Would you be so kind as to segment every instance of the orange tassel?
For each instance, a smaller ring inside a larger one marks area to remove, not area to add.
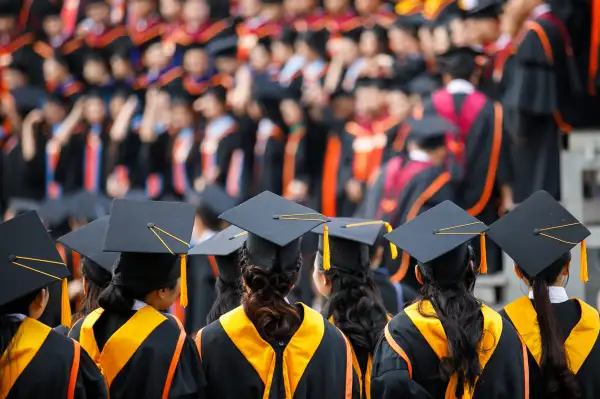
[[[61,324],[69,329],[71,326],[71,321],[72,317],[68,289],[68,282],[66,278],[62,279],[61,298]]]
[[[486,244],[485,233],[481,233],[480,236],[480,266],[479,270],[480,274],[487,274],[487,263]]]
[[[581,241],[580,267],[580,277],[582,282],[587,283],[589,280],[588,271],[587,256],[587,252],[586,245],[585,241]]]
[[[180,305],[185,308],[187,306],[188,302],[187,279],[187,254],[181,254],[180,257],[181,257],[180,282]]]

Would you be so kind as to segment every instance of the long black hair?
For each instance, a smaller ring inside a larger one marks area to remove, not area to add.
[[[282,272],[275,270],[268,272],[261,268],[252,264],[248,258],[246,246],[242,251],[240,262],[242,269],[242,277],[248,289],[244,294],[242,300],[242,305],[247,316],[252,322],[262,338],[269,342],[274,343],[290,339],[302,323],[302,319],[297,308],[287,302],[285,298],[297,280],[302,260],[301,253],[298,259],[296,268],[290,271]]]
[[[224,314],[240,306],[243,292],[242,289],[241,279],[234,282],[230,282],[223,279],[219,276],[216,281],[217,296],[207,316],[206,324],[209,324],[218,319]]]
[[[335,324],[347,337],[355,350],[362,349],[373,354],[376,345],[387,322],[387,314],[379,291],[372,278],[371,271],[368,269],[363,272],[350,272],[332,266],[328,271],[323,272],[331,284],[331,293],[325,304],[322,312],[324,317],[328,318],[332,316]]]
[[[536,276],[532,278],[517,265],[519,271],[527,281],[533,291],[533,303],[536,310],[542,345],[542,352],[540,364],[540,368],[545,389],[545,398],[552,399],[568,398],[573,399],[581,398],[581,389],[573,372],[569,370],[567,356],[564,346],[565,338],[559,325],[556,313],[550,301],[548,287],[554,284],[563,270],[571,260],[571,253],[567,252]]]
[[[110,283],[112,277],[110,273],[93,261],[83,256],[80,263],[80,270],[82,275],[85,279],[85,284],[86,294],[83,299],[80,312],[76,315],[74,315],[74,320],[76,320],[87,315],[100,306],[98,300],[101,293]]]
[[[423,282],[420,291],[421,299],[430,301],[444,329],[447,339],[449,351],[449,355],[441,360],[439,368],[440,376],[447,382],[455,372],[459,378],[455,395],[460,399],[468,386],[474,386],[476,379],[481,373],[481,365],[479,359],[479,343],[483,335],[483,315],[481,311],[482,304],[473,294],[476,277],[475,271],[472,266],[473,252],[471,246],[463,245],[428,264],[419,264]],[[434,317],[423,310],[421,301],[418,308],[419,312],[425,317]],[[443,273],[450,273],[454,275],[441,276]]]
[[[10,365],[11,361],[10,351],[11,343],[20,324],[6,315],[15,313],[28,315],[29,311],[29,307],[39,294],[41,290],[37,291],[26,295],[4,305],[0,306],[0,356],[6,356],[4,361],[0,365],[0,381],[2,378],[5,371],[11,372],[6,368]],[[2,392],[2,388],[0,385],[0,397],[5,397],[9,392]]]

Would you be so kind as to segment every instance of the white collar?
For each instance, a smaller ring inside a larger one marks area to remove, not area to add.
[[[530,15],[530,19],[536,19],[542,15],[546,13],[551,12],[551,7],[549,4],[545,3],[538,6],[534,8]]]
[[[5,316],[14,321],[20,322],[27,318],[27,316],[23,314],[17,313],[10,313],[12,314],[8,314]]]
[[[135,301],[134,299],[134,303],[132,307],[132,310],[137,311],[149,305],[142,301],[136,299]]]
[[[462,79],[455,79],[451,81],[446,85],[446,90],[451,94],[456,94],[460,93],[469,94],[474,93],[475,89],[474,85],[470,82],[466,80]]]
[[[564,287],[554,286],[550,286],[549,288],[548,286],[548,291],[551,304],[552,303],[561,303],[565,302],[569,300],[569,298],[566,291]],[[529,292],[529,298],[533,300],[533,292],[531,289]]]
[[[418,149],[411,149],[408,154],[410,159],[414,161],[426,162],[430,162],[431,158],[425,151]]]

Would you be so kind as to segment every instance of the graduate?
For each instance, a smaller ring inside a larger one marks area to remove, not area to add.
[[[70,99],[75,100],[83,94],[84,88],[83,84],[76,79],[70,71],[67,61],[63,55],[55,52],[49,57],[44,59],[43,66],[43,76],[47,93],[60,95]]]
[[[104,252],[120,252],[109,286],[100,294],[99,301],[100,308],[87,315],[69,334],[78,338],[81,345],[101,368],[110,391],[111,398],[129,398],[133,397],[156,398],[168,397],[205,398],[205,383],[197,351],[192,339],[187,336],[180,321],[164,312],[174,303],[179,294],[182,305],[187,305],[186,260],[193,223],[194,207],[190,204],[146,201],[114,200],[103,248]]]
[[[281,33],[283,26],[283,13],[282,0],[259,0],[259,1],[241,9],[244,20],[236,26],[236,32],[239,39],[238,44],[238,59],[241,61],[247,61],[249,57],[250,53],[257,44],[259,39],[267,37],[272,38],[276,37]]]
[[[310,209],[282,198],[270,192],[264,192],[220,216],[225,220],[248,232],[240,262],[245,290],[241,306],[227,313],[201,331],[197,340],[208,385],[208,396],[217,398],[268,397],[308,398],[316,395],[332,399],[343,398],[360,398],[358,383],[353,372],[351,348],[341,333],[318,313],[302,303],[290,304],[284,299],[298,278],[301,262],[300,237],[328,219]],[[232,384],[223,379],[224,372],[236,376],[236,383]]]
[[[587,281],[587,255],[585,251],[585,238],[590,235],[588,229],[575,218],[546,192],[538,191],[511,212],[492,225],[488,234],[515,262],[515,274],[527,285],[529,293],[507,305],[501,313],[513,324],[528,348],[530,398],[596,398],[600,390],[600,383],[596,376],[594,365],[600,357],[600,345],[598,338],[600,323],[597,310],[577,298],[569,299],[565,287],[568,281],[571,264],[570,250],[581,242],[582,250],[581,279]]]
[[[241,270],[239,262],[239,258],[241,254],[240,250],[243,246],[247,237],[247,232],[235,226],[230,226],[205,241],[193,247],[188,254],[193,259],[194,256],[201,255],[207,256],[211,265],[216,265],[217,273],[216,286],[216,297],[206,317],[206,325],[218,320],[223,315],[236,308],[240,305],[243,293],[241,278]]]
[[[82,351],[78,343],[65,337],[38,321],[45,309],[49,299],[48,285],[56,281],[65,281],[69,274],[53,242],[35,212],[28,212],[0,225],[0,235],[2,239],[0,251],[4,260],[1,264],[2,272],[0,303],[0,326],[2,361],[0,368],[0,397],[9,399],[18,398],[33,398],[41,395],[56,398],[109,398],[102,375],[85,351]],[[68,298],[63,296],[63,300],[68,304]]]
[[[107,63],[111,56],[120,51],[128,54],[133,45],[128,35],[127,31],[123,25],[114,25],[111,21],[111,5],[105,0],[87,0],[84,4],[84,12],[85,18],[79,25],[77,29],[77,35],[81,37],[87,49],[98,53],[102,55]]]
[[[511,7],[525,22],[513,43],[515,53],[507,83],[503,103],[510,124],[508,128],[515,144],[513,147],[516,179],[514,185],[515,202],[520,203],[529,196],[532,192],[543,189],[558,199],[560,195],[560,165],[561,133],[569,133],[577,104],[577,98],[582,89],[574,61],[570,37],[564,23],[553,13],[549,4],[542,0],[511,2]]]
[[[388,234],[386,238],[418,260],[415,270],[421,284],[419,300],[396,315],[385,328],[384,335],[374,355],[371,386],[371,397],[382,399],[395,398],[508,398],[523,399],[528,397],[528,376],[524,345],[510,323],[475,297],[473,293],[478,266],[484,272],[485,257],[476,265],[476,259],[469,242],[480,237],[488,227],[450,201],[446,201]]]
[[[83,298],[82,307],[79,313],[74,316],[75,321],[79,321],[99,307],[98,300],[100,294],[109,284],[112,278],[112,269],[119,257],[119,253],[113,252],[103,252],[102,249],[103,240],[108,226],[109,216],[105,216],[59,238],[57,242],[70,249],[80,255],[80,263],[73,267],[79,267],[82,278],[82,282],[84,294]]]
[[[132,0],[127,5],[128,17],[126,25],[126,31],[132,43],[131,58],[132,63],[136,69],[141,70],[142,66],[142,55],[146,47],[151,43],[162,40],[160,36],[163,30],[160,14],[158,12],[158,1],[154,0]]]
[[[384,166],[367,193],[365,200],[357,214],[363,217],[384,220],[393,225],[401,225],[413,219],[421,213],[437,205],[446,200],[453,200],[455,196],[455,189],[451,181],[450,173],[445,169],[444,165],[447,155],[445,135],[455,129],[453,125],[435,116],[429,116],[421,120],[410,119],[411,131],[407,139],[407,156],[400,155],[393,158]],[[408,265],[414,264],[407,253],[403,253],[398,262],[386,262],[392,274],[392,281],[397,282],[403,280],[414,288],[419,288],[414,276]]]
[[[391,226],[382,221],[352,218],[334,218],[327,224],[329,253],[324,253],[325,227],[320,225],[312,231],[320,235],[318,255],[315,260],[313,280],[318,292],[327,298],[322,311],[323,316],[342,331],[349,340],[353,350],[353,368],[359,378],[361,398],[371,398],[371,377],[372,357],[378,342],[389,319],[380,293],[372,277],[370,259],[370,248],[374,245],[384,225],[391,232]]]

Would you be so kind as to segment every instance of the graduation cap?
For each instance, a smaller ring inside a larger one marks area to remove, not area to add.
[[[238,39],[237,35],[233,35],[220,38],[215,38],[214,40],[210,41],[206,48],[207,52],[214,58],[221,57],[236,57],[237,55]]]
[[[497,18],[502,12],[502,2],[498,0],[458,0],[459,7],[464,10],[467,18]]]
[[[19,0],[0,0],[0,17],[12,17],[16,18],[20,13],[22,6],[22,2]]]
[[[520,268],[533,278],[542,272],[555,261],[578,244],[581,244],[581,280],[587,283],[588,279],[586,246],[584,240],[590,235],[590,231],[561,205],[548,193],[544,191],[537,191],[513,210],[491,225],[488,236],[510,256]]]
[[[248,256],[251,263],[269,272],[275,268],[281,271],[295,270],[300,250],[301,237],[319,225],[328,222],[327,218],[311,209],[281,197],[269,191],[265,191],[221,215],[220,218],[248,232],[246,244]],[[328,260],[328,236],[325,232],[325,251]]]
[[[14,99],[15,105],[17,110],[20,115],[24,116],[33,110],[40,108],[42,104],[42,100],[45,94],[43,91],[32,86],[21,86],[10,91]]]
[[[417,142],[420,147],[428,149],[434,149],[445,145],[445,141],[446,135],[450,133],[454,135],[458,130],[457,126],[446,120],[434,114],[427,114],[420,119],[410,118],[407,122],[411,129],[407,138],[409,140]]]
[[[416,38],[417,33],[420,28],[427,23],[425,17],[420,13],[415,13],[408,15],[399,15],[395,22],[393,26],[398,29],[400,29],[408,32]]]
[[[189,191],[186,195],[186,200],[190,203],[196,206],[198,215],[200,216],[203,221],[211,226],[216,225],[219,221],[219,215],[235,207],[237,202],[220,187],[214,184],[212,185],[205,186],[203,190],[198,192],[194,191]]]
[[[319,250],[319,254],[323,257],[324,247],[323,248],[325,228],[327,228],[329,239],[329,243],[330,259],[329,264],[322,262],[324,271],[333,268],[356,270],[364,270],[369,268],[370,262],[370,249],[376,242],[381,233],[382,228],[386,229],[388,233],[392,231],[391,225],[384,221],[376,221],[367,219],[351,218],[334,218],[326,225],[320,225],[311,231],[320,235]],[[390,243],[392,258],[395,259],[397,255],[397,250],[394,244]]]
[[[433,267],[449,269],[435,273],[440,276],[445,275],[451,278],[461,273],[464,265],[463,258],[455,262],[446,262],[437,264],[433,261],[451,252],[476,237],[480,235],[481,246],[480,273],[487,274],[487,267],[485,245],[485,232],[489,229],[484,223],[473,217],[451,201],[445,201],[383,236],[414,258],[430,272]]]
[[[17,215],[17,216],[30,211],[35,211],[39,208],[40,204],[39,202],[31,199],[25,198],[11,198],[8,204],[8,208]]]
[[[441,87],[440,82],[428,73],[425,73],[418,76],[413,79],[408,83],[410,92],[421,96],[425,96],[429,95]]]
[[[482,53],[471,47],[453,47],[445,53],[436,56],[436,62],[441,72],[453,76],[457,76],[461,78],[472,74],[477,64],[476,60],[478,56],[482,55]]]
[[[57,241],[65,246],[78,253],[93,262],[85,264],[90,268],[90,276],[94,283],[100,286],[106,286],[108,282],[106,280],[108,274],[109,281],[113,266],[118,261],[120,253],[116,252],[104,252],[102,249],[103,242],[108,226],[110,216],[105,216],[59,238]]]
[[[67,279],[70,274],[53,241],[35,212],[27,212],[0,225],[0,265],[2,278],[0,280],[0,307],[27,295],[41,289],[56,281],[62,281],[61,316],[61,323],[69,328],[71,320],[70,307],[68,294]]]
[[[70,201],[69,197],[62,197],[64,198],[48,199],[40,203],[39,207],[36,210],[40,218],[49,229],[57,228],[67,221],[70,214]]]
[[[81,219],[89,221],[93,221],[107,215],[112,201],[107,197],[101,194],[92,193],[82,190],[70,197],[69,211],[70,215],[78,219]]]
[[[275,38],[276,41],[283,43],[283,44],[288,46],[292,46],[295,44],[298,34],[298,32],[292,27],[284,26],[282,30],[281,34],[276,37]]]
[[[187,307],[187,261],[186,257],[189,247],[194,221],[195,209],[193,205],[180,202],[136,201],[121,199],[115,199],[113,204],[103,248],[103,251],[137,254],[149,254],[180,255],[181,289],[180,304]],[[149,267],[143,264],[138,267]],[[169,273],[166,269],[163,273]]]
[[[189,251],[188,256],[201,255],[214,256],[217,263],[220,278],[228,282],[233,282],[238,281],[241,273],[240,266],[238,260],[238,252],[242,247],[246,241],[248,233],[236,226],[229,226],[229,227],[211,237],[195,246]]]

